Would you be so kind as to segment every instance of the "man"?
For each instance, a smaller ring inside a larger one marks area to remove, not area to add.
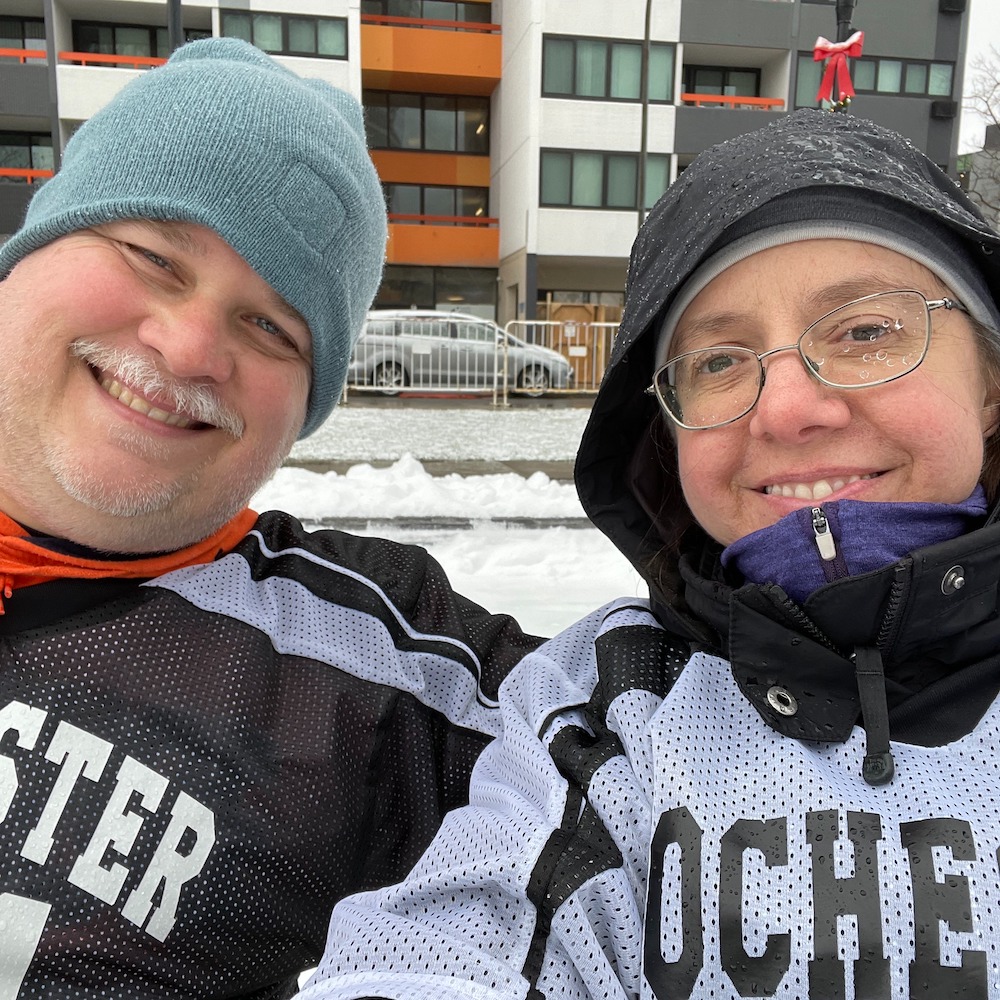
[[[79,130],[67,147],[62,170],[36,194],[22,229],[0,249],[0,409],[0,650],[0,997],[285,997],[321,952],[331,904],[344,893],[400,878],[424,849],[445,810],[463,800],[471,764],[497,727],[494,698],[499,679],[536,641],[452,592],[439,567],[421,550],[330,532],[309,534],[284,513],[255,514],[245,506],[300,438],[322,424],[338,399],[352,345],[379,281],[386,231],[381,190],[366,151],[360,109],[352,98],[319,81],[299,79],[248,44],[213,38],[183,47],[168,63],[133,82]]]

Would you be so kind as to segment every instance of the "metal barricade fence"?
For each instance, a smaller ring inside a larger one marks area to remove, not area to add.
[[[402,391],[442,393],[494,393],[503,371],[503,356],[500,330],[495,324],[478,318],[447,314],[431,315],[380,315],[376,313],[369,317],[363,334],[355,347],[348,372],[347,387],[349,391],[370,391],[386,395],[395,395]]]
[[[610,358],[613,341],[618,329],[618,323],[538,320],[515,320],[506,323],[505,331],[524,342],[552,350],[563,356],[570,364],[572,374],[571,383],[563,388],[576,392],[596,392],[598,388]]]
[[[502,329],[488,320],[457,314],[417,314],[372,312],[351,359],[345,392],[364,391],[392,395],[407,391],[430,393],[492,394],[494,403],[506,405],[508,394],[532,396],[562,392],[596,392],[609,359],[617,323],[514,320]]]

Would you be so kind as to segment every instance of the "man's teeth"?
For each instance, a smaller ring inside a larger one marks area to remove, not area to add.
[[[874,478],[876,474],[867,474],[862,476],[856,475],[828,480],[821,480],[811,483],[777,484],[766,486],[764,490],[766,494],[791,498],[807,500],[821,500],[850,484],[855,482]]]
[[[184,429],[192,426],[192,421],[182,415],[168,412],[150,405],[147,401],[133,394],[130,390],[111,378],[104,378],[100,384],[109,394],[131,409],[152,419],[170,426],[174,426]]]

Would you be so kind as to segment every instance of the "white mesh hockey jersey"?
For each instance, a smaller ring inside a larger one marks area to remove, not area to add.
[[[858,728],[844,744],[802,742],[774,732],[740,691],[726,661],[679,646],[640,604],[620,602],[594,613],[523,660],[502,689],[505,736],[487,749],[476,768],[472,805],[451,814],[428,852],[403,886],[349,899],[337,908],[324,961],[303,1000],[493,998],[792,998],[1000,997],[1000,755],[1000,708],[995,703],[969,735],[941,748],[892,743],[897,779],[875,788],[860,778],[865,736]]]

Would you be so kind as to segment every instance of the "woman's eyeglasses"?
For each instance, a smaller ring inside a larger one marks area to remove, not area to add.
[[[796,350],[807,371],[821,384],[840,389],[858,389],[887,383],[912,372],[925,358],[930,340],[932,311],[940,308],[966,310],[960,302],[949,298],[930,300],[914,289],[873,293],[840,306],[811,324],[794,343],[758,354],[749,348],[721,345],[684,353],[671,359],[658,369],[647,392],[655,395],[665,413],[681,428],[692,430],[716,428],[738,420],[752,410],[761,396],[766,376],[763,360],[781,351]]]

